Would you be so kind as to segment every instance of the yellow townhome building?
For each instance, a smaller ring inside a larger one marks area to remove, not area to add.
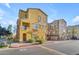
[[[46,41],[46,37],[47,27],[47,14],[46,14],[41,10],[37,8],[29,8],[25,11],[26,10],[19,10],[19,13],[17,23],[17,32],[16,37],[17,37],[16,41],[22,42],[26,42],[30,40],[31,39],[36,38],[38,40]]]

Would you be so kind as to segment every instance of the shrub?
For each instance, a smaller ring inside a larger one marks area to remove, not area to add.
[[[0,42],[0,48],[6,47],[6,45],[4,43]]]
[[[29,39],[28,41],[29,43],[33,43],[35,41],[33,39]]]
[[[40,43],[38,44],[43,44],[43,40],[38,40],[36,41]]]

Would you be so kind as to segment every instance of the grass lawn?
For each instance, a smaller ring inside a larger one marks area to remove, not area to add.
[[[8,46],[0,46],[0,48],[6,48]]]

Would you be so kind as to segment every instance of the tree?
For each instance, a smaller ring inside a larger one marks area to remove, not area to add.
[[[3,28],[0,24],[0,39],[2,35],[3,36],[7,36],[12,34],[11,30],[12,26],[13,25],[9,25],[7,30],[4,26]]]
[[[13,26],[13,33],[17,33],[16,32],[17,27],[15,26]]]
[[[9,25],[7,29],[7,31],[11,32],[12,34],[12,25]]]
[[[3,28],[0,24],[0,36],[3,36],[7,34],[6,31],[7,33],[6,28]]]

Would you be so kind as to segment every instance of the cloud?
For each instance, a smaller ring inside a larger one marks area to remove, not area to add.
[[[15,25],[16,24],[16,20],[11,20],[7,23],[10,24]]]
[[[16,24],[16,20],[9,19],[5,19],[5,21],[3,18],[1,21],[0,19],[0,24],[4,27],[6,27],[11,24],[13,26],[17,25]]]
[[[50,10],[49,8],[50,12],[51,16],[50,14],[48,18],[48,23],[50,23],[55,20],[56,20],[58,13],[59,12],[55,9],[50,8]]]
[[[50,18],[48,18],[47,22],[50,23],[54,21],[56,19]]]
[[[79,22],[79,16],[77,16],[72,20],[75,22]]]
[[[16,25],[16,21],[17,17],[14,18],[10,16],[12,15],[8,13],[10,12],[6,12],[8,11],[2,9],[1,7],[0,9],[0,24],[4,27],[6,27],[10,24],[14,25],[12,26]]]
[[[0,8],[0,20],[4,18],[2,17],[4,17],[6,12]]]
[[[5,11],[1,9],[0,10],[0,16],[3,16],[5,13]]]
[[[8,6],[6,7],[11,8],[10,4],[8,3],[6,3],[5,6]]]
[[[79,16],[78,16],[74,17],[74,19],[72,20],[72,24],[75,25],[75,24],[79,24]]]
[[[2,18],[4,17],[0,16],[0,20],[4,19]]]

